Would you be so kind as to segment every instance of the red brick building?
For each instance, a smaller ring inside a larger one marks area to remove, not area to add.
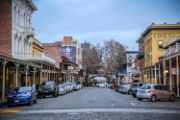
[[[12,6],[11,8],[12,1],[10,0],[0,0],[0,41],[1,47],[0,54],[2,55],[9,56],[13,55],[11,53],[12,46],[11,48],[11,40],[12,28],[11,30],[12,24],[12,11],[11,13],[12,9],[11,11]]]
[[[59,68],[60,68],[60,63],[62,62],[61,49],[61,43],[60,42],[57,42],[53,43],[43,43],[44,53],[46,54],[50,57],[54,59],[55,59],[56,63],[56,67]]]

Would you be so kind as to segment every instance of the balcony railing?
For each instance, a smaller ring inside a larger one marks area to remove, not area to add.
[[[44,54],[34,55],[30,54],[32,53],[15,53],[15,58],[23,60],[28,60],[32,61],[30,60],[35,61],[44,61],[48,62],[52,64],[55,64],[56,62],[54,59],[48,56],[43,53]]]
[[[61,70],[61,73],[66,74],[78,74],[78,71],[76,70]]]
[[[165,49],[164,54],[164,56],[167,56],[175,54],[180,52],[180,43],[176,43],[175,45],[171,46],[169,46],[169,47]]]
[[[25,34],[27,35],[25,36],[33,36],[34,34],[35,33],[33,28],[31,27],[18,26],[18,28],[20,31],[21,32]]]

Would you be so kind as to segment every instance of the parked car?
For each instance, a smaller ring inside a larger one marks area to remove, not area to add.
[[[128,95],[131,91],[131,84],[127,83],[129,84],[125,83],[123,84],[121,84],[118,90],[118,92],[123,93],[128,93]]]
[[[48,81],[44,83],[43,84],[39,89],[38,91],[38,95],[41,99],[41,97],[45,97],[51,95],[53,97],[57,97],[58,95],[58,85],[53,81]]]
[[[18,105],[23,104],[27,104],[32,105],[33,103],[37,103],[37,95],[36,91],[31,88],[33,87],[27,86],[25,87],[19,87],[14,89],[13,92],[9,93],[7,98],[7,102],[8,106]]]
[[[96,86],[101,88],[105,88],[106,87],[106,83],[98,83]]]
[[[78,90],[82,89],[82,85],[80,84],[74,83],[73,86],[74,86],[74,90]]]
[[[116,91],[118,91],[119,87],[119,85],[117,84],[112,84],[111,87],[113,89]]]
[[[63,85],[66,92],[66,93],[70,92],[70,86],[65,83],[61,84]]]
[[[137,90],[144,84],[140,83],[136,82],[138,83],[132,83],[131,86],[131,93],[133,97],[136,97]]]
[[[58,93],[59,95],[63,95],[67,93],[66,89],[65,88],[66,86],[62,84],[59,84],[58,87]]]
[[[137,99],[140,101],[144,99],[148,99],[154,102],[158,100],[164,100],[166,99],[171,101],[175,101],[175,93],[169,90],[168,90],[167,86],[163,85],[155,84],[146,84],[148,85],[144,85],[138,89],[138,91],[136,95]]]
[[[69,92],[71,92],[75,89],[74,88],[73,84],[68,82],[69,83],[65,83],[69,86]]]

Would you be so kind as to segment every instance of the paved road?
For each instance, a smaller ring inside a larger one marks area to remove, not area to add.
[[[138,101],[130,95],[121,94],[107,88],[95,88],[89,87],[82,90],[78,91],[54,98],[50,98],[42,99],[38,100],[38,104],[30,106],[23,106],[8,108],[5,107],[0,109],[0,120],[8,120],[13,119],[24,120],[37,119],[41,120],[45,118],[48,119],[60,119],[64,120],[68,119],[77,120],[90,120],[94,119],[99,120],[106,120],[112,119],[117,120],[121,119],[122,120],[131,119],[138,120],[144,119],[148,120],[152,119],[156,120],[167,120],[171,119],[175,120],[180,118],[180,102],[166,102],[168,101],[160,102],[155,102],[155,103],[147,101],[142,102]]]

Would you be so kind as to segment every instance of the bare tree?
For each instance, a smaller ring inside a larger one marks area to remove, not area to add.
[[[82,42],[82,49],[83,47],[82,52],[82,62],[83,68],[88,70],[88,73],[93,73],[91,74],[98,73],[96,72],[100,69],[101,65],[101,60],[102,54],[100,53],[103,53],[99,51],[101,51],[101,47],[99,45],[95,46],[94,46],[88,42],[84,42],[83,44]]]
[[[107,75],[112,75],[119,71],[121,68],[122,63],[125,56],[125,47],[119,42],[112,39],[110,40],[108,40],[104,42],[104,47],[102,48],[103,50],[103,58],[102,56],[103,65],[104,73]]]

